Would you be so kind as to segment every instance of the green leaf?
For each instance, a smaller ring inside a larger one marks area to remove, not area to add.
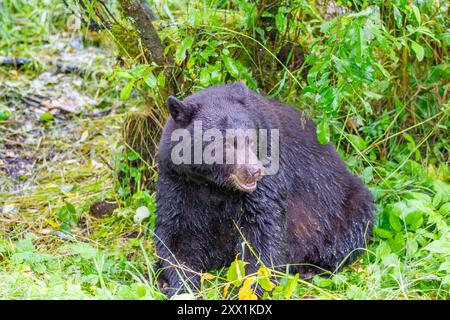
[[[433,187],[436,192],[442,194],[443,200],[442,198],[442,202],[449,202],[450,200],[450,184],[444,182],[440,180],[436,180],[434,181],[433,182]]]
[[[157,78],[158,85],[161,87],[164,87],[166,82],[166,78],[162,70],[158,75]]]
[[[360,151],[364,150],[366,147],[367,146],[366,143],[362,137],[356,135],[350,134],[346,136],[350,141],[352,145],[358,149]]]
[[[76,213],[76,209],[75,208],[71,203],[66,201],[65,204],[65,205],[67,209],[71,214],[75,214]]]
[[[438,192],[438,194],[437,192],[433,198],[432,203],[433,207],[438,208],[443,199],[443,198],[442,194]]]
[[[54,116],[50,113],[48,112],[43,113],[40,117],[40,119],[43,121],[50,121],[54,120]]]
[[[283,13],[282,12],[278,12],[275,17],[275,24],[278,31],[282,34],[285,32],[287,24],[287,19]]]
[[[332,280],[328,278],[324,278],[316,275],[315,277],[314,275],[313,282],[314,284],[321,288],[323,288],[331,286],[333,283],[333,281]]]
[[[404,235],[401,233],[396,233],[394,237],[388,240],[388,242],[393,252],[397,252],[403,249],[404,249],[406,243]]]
[[[424,51],[423,47],[416,42],[412,40],[410,40],[411,42],[411,47],[415,53],[418,60],[418,61],[422,61],[424,57]]]
[[[394,5],[393,4],[393,8],[394,18],[397,28],[401,28],[403,25],[402,17],[401,13],[398,8]]]
[[[432,242],[427,246],[424,249],[437,254],[448,254],[450,251],[450,237],[448,236],[446,237],[441,238],[443,239],[436,240]]]
[[[126,101],[129,97],[132,89],[134,85],[134,81],[130,81],[121,91],[120,95],[120,99],[123,101]]]
[[[401,221],[397,215],[392,211],[391,210],[389,217],[389,222],[392,228],[393,229],[398,232],[402,230],[402,225]]]
[[[364,94],[369,98],[374,100],[378,100],[383,98],[383,95],[379,94],[369,91],[364,91]]]
[[[392,233],[389,231],[385,229],[379,228],[375,228],[374,230],[375,234],[379,236],[380,238],[384,239],[388,239],[392,237]]]
[[[114,73],[113,76],[121,78],[129,79],[133,79],[133,77],[129,72],[123,71],[118,71]]]
[[[240,286],[242,283],[243,279],[245,276],[245,267],[246,263],[242,260],[236,259],[236,260],[232,262],[228,270],[227,275],[227,280],[228,282],[232,282],[235,286]]]
[[[439,214],[443,215],[441,216],[446,216],[450,214],[450,202],[444,204],[440,207],[439,212]]]
[[[127,155],[127,159],[130,161],[133,161],[138,159],[139,158],[139,154],[137,152],[133,151],[128,151],[126,155]]]
[[[412,9],[416,19],[419,24],[421,24],[421,17],[420,12],[417,6],[413,4],[410,5],[410,6]]]
[[[361,173],[360,175],[366,184],[371,182],[373,178],[373,168],[371,167],[366,167]]]
[[[275,286],[270,280],[271,273],[269,269],[267,267],[263,266],[261,266],[257,273],[258,275],[258,283],[261,287],[263,289],[267,291],[271,291]]]
[[[381,262],[382,265],[387,267],[392,266],[397,266],[399,262],[399,259],[397,255],[393,253],[391,253],[382,257]]]
[[[4,121],[8,119],[10,117],[11,113],[9,110],[4,109],[0,109],[0,121]]]
[[[94,246],[93,248],[90,244],[84,243],[77,243],[72,245],[71,249],[72,249],[73,254],[78,255],[79,255],[84,259],[88,260],[93,258],[98,255],[98,251]]]
[[[209,69],[205,68],[204,68],[200,71],[199,82],[204,86],[208,86],[210,83],[210,73]]]
[[[324,144],[325,144],[329,143],[330,139],[330,132],[328,119],[325,115],[324,117],[319,123],[316,130],[317,136],[319,143]]]
[[[155,76],[154,76],[152,72],[149,72],[144,78],[144,82],[146,83],[149,88],[155,88],[157,84],[157,80]]]
[[[442,278],[442,285],[450,285],[450,274],[445,276]]]
[[[298,283],[299,276],[298,272],[295,276],[291,277],[288,279],[283,287],[283,296],[285,299],[289,299],[292,295]]]
[[[146,289],[144,285],[140,284],[138,284],[136,288],[137,293],[138,297],[142,298],[143,297],[146,295]]]
[[[192,47],[194,41],[194,37],[193,36],[189,36],[184,39],[177,48],[175,55],[175,59],[178,64],[180,64],[186,57],[186,51]]]
[[[235,78],[239,78],[239,71],[234,60],[230,57],[225,55],[222,55],[222,59],[224,62],[226,68],[231,75],[232,76]]]
[[[447,273],[448,274],[450,274],[450,258],[446,258],[448,259],[444,261],[440,266],[438,270],[439,271],[443,271]]]

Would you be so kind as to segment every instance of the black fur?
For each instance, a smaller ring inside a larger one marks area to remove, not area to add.
[[[248,273],[258,269],[257,261],[247,249],[243,253],[242,238],[236,228],[236,224],[266,266],[282,266],[288,264],[311,264],[334,272],[347,257],[346,263],[352,261],[357,255],[357,249],[365,246],[366,236],[370,234],[374,208],[372,195],[359,178],[351,174],[332,145],[322,145],[317,141],[315,125],[311,120],[303,119],[302,114],[293,108],[274,100],[269,100],[241,84],[212,87],[188,97],[180,105],[185,109],[181,122],[170,118],[164,129],[157,158],[158,163],[156,241],[156,250],[164,270],[163,275],[173,293],[182,286],[180,275],[183,279],[190,278],[192,286],[198,286],[198,277],[189,271],[203,272],[227,266],[234,260],[237,252],[249,262]],[[244,193],[231,188],[227,183],[231,167],[227,165],[174,165],[169,156],[174,143],[170,141],[171,132],[180,126],[192,130],[192,122],[197,119],[203,121],[203,130],[214,126],[222,130],[226,127],[275,128],[280,129],[280,169],[277,175],[264,176],[253,193]],[[290,266],[290,272],[308,273],[312,270],[306,266]],[[184,270],[172,266],[179,264],[186,266]]]

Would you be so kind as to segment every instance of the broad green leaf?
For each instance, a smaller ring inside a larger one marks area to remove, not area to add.
[[[359,150],[361,151],[365,149],[367,145],[363,138],[359,136],[351,134],[347,135],[347,137],[350,140],[351,144]]]
[[[230,57],[225,55],[222,55],[222,58],[224,62],[226,68],[231,75],[232,76],[235,78],[239,78],[239,71],[234,60]]]
[[[446,216],[450,214],[450,202],[443,204],[440,208],[438,212],[443,216]]]
[[[366,184],[371,182],[373,178],[373,168],[371,167],[366,167],[360,174],[362,178]]]
[[[54,120],[54,116],[50,113],[48,112],[44,112],[46,113],[43,113],[40,117],[41,120],[46,121],[50,121]]]
[[[314,276],[313,281],[313,283],[319,287],[323,288],[331,286],[333,283],[333,281],[331,279],[318,276]]]
[[[66,201],[65,204],[66,208],[68,209],[70,213],[74,214],[76,213],[76,209],[75,208],[71,203]]]
[[[450,257],[447,257],[447,258],[440,266],[438,270],[439,271],[443,271],[447,273],[448,274],[450,274]]]
[[[319,123],[316,130],[317,136],[319,143],[324,144],[325,144],[329,143],[330,139],[330,132],[328,118],[325,116]]]
[[[161,87],[164,87],[166,82],[166,78],[162,70],[158,75],[157,78],[158,85]]]
[[[432,203],[433,207],[438,208],[443,199],[443,198],[442,194],[438,192],[438,194],[437,192],[433,198]]]
[[[364,91],[364,94],[369,98],[374,100],[378,100],[383,98],[383,95],[378,94],[370,91]]]
[[[436,240],[430,243],[429,245],[425,247],[425,250],[427,250],[433,253],[440,254],[449,254],[450,252],[450,237],[448,236],[446,237],[441,238],[443,239]]]
[[[298,283],[299,275],[298,273],[294,275],[296,276],[291,277],[288,279],[283,287],[283,296],[285,299],[289,299],[292,295]]]
[[[123,71],[118,71],[114,73],[113,76],[121,78],[129,79],[133,79],[133,77],[129,72]]]
[[[245,276],[245,268],[246,262],[242,261],[243,260],[236,259],[236,260],[232,262],[228,270],[227,275],[227,280],[228,282],[232,282],[235,286],[240,286],[242,283],[242,281]]]
[[[150,89],[156,87],[157,83],[157,79],[156,78],[153,74],[154,73],[150,72],[144,77],[144,81]]]
[[[87,260],[90,259],[94,258],[98,254],[98,250],[90,245],[86,243],[76,243],[71,246],[72,252],[72,253],[76,255],[80,255],[82,258]]]
[[[142,297],[141,298],[145,296],[146,294],[146,289],[144,285],[140,284],[138,284],[136,288],[137,293],[138,297]]]
[[[418,61],[422,61],[424,57],[424,51],[423,47],[416,42],[412,40],[410,40],[411,42],[411,47],[415,53],[418,60]]]
[[[4,109],[0,108],[0,121],[4,121],[6,120],[10,117],[11,113],[9,110]]]
[[[442,202],[450,202],[450,184],[447,183],[440,180],[437,180],[433,181],[433,187],[436,192],[442,194]]]
[[[417,6],[413,4],[410,4],[410,6],[412,9],[416,19],[420,26],[421,22],[421,17],[420,12]]]
[[[275,286],[270,280],[271,273],[269,269],[264,266],[261,266],[257,273],[258,275],[258,283],[261,287],[263,289],[267,291],[271,291]]]
[[[401,231],[403,226],[400,219],[399,218],[393,211],[391,211],[389,217],[389,222],[392,228],[393,229],[398,232]]]
[[[402,234],[404,233],[397,232],[394,237],[388,240],[388,242],[393,252],[398,252],[403,249],[404,249],[406,243],[405,236]]]
[[[378,227],[374,229],[375,234],[379,236],[380,238],[384,239],[388,239],[392,237],[392,233],[389,231]]]
[[[399,259],[397,255],[393,253],[389,254],[388,254],[382,257],[381,261],[382,265],[386,266],[387,267],[393,266],[397,266],[399,262]]]
[[[401,28],[403,25],[402,17],[401,13],[398,8],[394,5],[393,4],[393,8],[394,18],[397,28]]]
[[[129,97],[132,89],[134,85],[134,81],[130,81],[121,91],[120,95],[120,99],[123,101],[126,101]]]
[[[192,36],[188,36],[181,42],[177,48],[175,55],[175,59],[177,64],[180,64],[186,57],[186,51],[192,47],[194,41],[194,37]]]
[[[285,15],[282,12],[278,12],[275,17],[275,22],[277,30],[282,34],[285,32],[287,24],[287,19]]]

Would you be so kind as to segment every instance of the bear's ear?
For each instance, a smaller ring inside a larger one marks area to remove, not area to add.
[[[179,100],[175,97],[171,96],[169,96],[167,103],[168,109],[170,114],[174,120],[176,122],[180,123],[184,123],[189,121],[191,116],[191,111],[189,107],[184,104]]]
[[[249,95],[249,89],[245,84],[244,82],[240,81],[235,83],[232,85],[233,90],[233,94],[243,103],[246,101]]]

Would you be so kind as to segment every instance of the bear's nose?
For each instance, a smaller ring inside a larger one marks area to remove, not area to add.
[[[251,165],[248,170],[250,175],[255,179],[257,179],[261,177],[262,175],[262,167],[258,164],[254,165]]]

